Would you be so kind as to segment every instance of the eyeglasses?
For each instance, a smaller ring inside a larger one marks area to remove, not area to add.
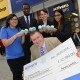
[[[55,17],[60,16],[60,14],[56,14],[58,15],[54,15]]]
[[[17,21],[19,19],[12,19],[14,18],[10,19],[12,21]]]

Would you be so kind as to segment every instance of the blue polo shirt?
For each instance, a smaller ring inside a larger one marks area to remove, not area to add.
[[[5,50],[6,54],[6,58],[8,59],[12,59],[17,58],[24,56],[24,55],[21,42],[22,42],[22,37],[19,37],[15,39],[13,43],[5,48],[6,52]],[[17,28],[3,27],[1,30],[1,39],[9,39],[10,38],[21,30],[19,27],[19,29]]]

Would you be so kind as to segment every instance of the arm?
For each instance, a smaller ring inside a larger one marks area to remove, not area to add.
[[[55,46],[57,46],[61,44],[60,40],[56,37],[52,37],[53,46],[55,43]]]
[[[34,60],[31,54],[31,62]]]
[[[31,55],[31,63],[34,59],[33,58],[32,52],[32,49],[30,47]]]
[[[7,38],[2,39],[2,42],[5,47],[9,46],[10,45],[14,42],[17,37],[23,36],[23,34],[19,32],[18,33],[11,37],[12,38],[6,39]],[[22,40],[22,44],[23,42],[25,40]]]
[[[23,35],[22,38],[22,44],[24,44],[25,40],[25,35]]]
[[[64,26],[62,30],[58,29],[56,33],[59,35],[65,37],[63,36],[68,37],[70,37],[72,32],[71,23],[68,21],[64,21],[64,25],[62,26]]]

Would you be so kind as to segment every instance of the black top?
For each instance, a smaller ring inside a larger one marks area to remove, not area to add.
[[[52,35],[58,37],[58,39],[62,42],[63,42],[69,38],[72,37],[72,31],[71,22],[66,19],[60,24],[60,26],[57,25],[59,24],[55,24],[54,22],[54,27],[57,28],[57,32],[54,34]]]

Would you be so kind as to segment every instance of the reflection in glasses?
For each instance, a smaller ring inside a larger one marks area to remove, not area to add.
[[[55,16],[60,16],[60,14],[58,14],[53,16],[57,17]]]
[[[10,19],[13,21],[19,20],[17,19]]]

